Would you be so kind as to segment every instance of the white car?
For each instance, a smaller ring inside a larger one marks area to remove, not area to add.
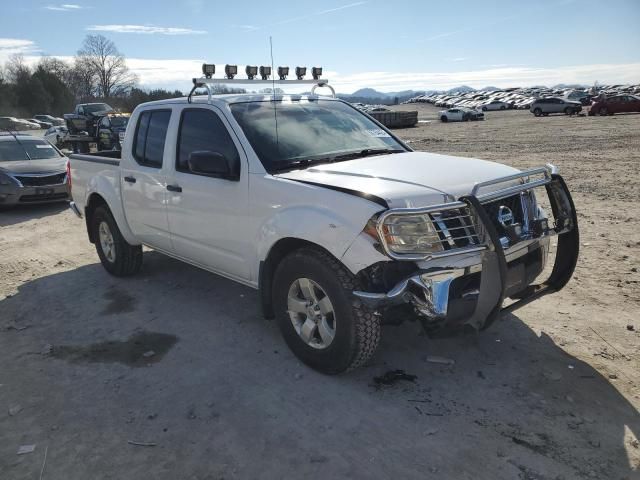
[[[491,100],[493,101],[483,102],[478,104],[477,107],[483,111],[505,110],[511,108],[511,106],[509,103],[497,100]]]
[[[470,121],[471,120],[484,120],[484,116],[483,112],[463,107],[455,107],[447,110],[443,110],[439,112],[439,119],[443,122]]]
[[[63,138],[67,135],[68,131],[65,126],[55,126],[48,129],[45,133],[44,138],[48,141],[55,146],[59,146]]]
[[[380,340],[381,325],[393,317],[421,321],[428,331],[460,327],[485,328],[504,311],[510,311],[541,296],[561,289],[572,276],[578,253],[578,225],[571,197],[562,179],[551,166],[522,172],[506,165],[481,160],[414,151],[384,127],[344,101],[319,96],[257,95],[246,94],[174,99],[141,104],[133,111],[121,151],[69,156],[74,213],[85,218],[89,236],[105,269],[114,276],[133,276],[143,266],[142,244],[175,258],[258,290],[264,316],[276,319],[286,343],[301,361],[324,373],[335,374],[360,366],[374,354]],[[545,284],[531,285],[545,266],[552,234],[558,236],[553,274]],[[552,205],[553,219],[538,206],[534,188]],[[509,296],[514,303],[502,305]]]

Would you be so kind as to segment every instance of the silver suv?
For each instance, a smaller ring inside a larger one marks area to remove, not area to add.
[[[579,102],[556,97],[552,97],[548,98],[543,98],[537,99],[530,105],[530,112],[538,117],[542,115],[546,116],[551,113],[563,113],[569,115],[579,113],[582,109],[582,104]]]

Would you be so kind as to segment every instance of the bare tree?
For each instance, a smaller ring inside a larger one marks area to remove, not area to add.
[[[14,54],[9,57],[6,63],[5,67],[6,71],[6,75],[9,82],[13,83],[17,83],[22,80],[23,81],[30,76],[31,72],[29,68],[25,62],[24,56],[20,54]]]
[[[118,50],[112,41],[101,35],[88,35],[85,39],[76,59],[76,63],[87,67],[95,82],[96,90],[97,95],[106,98],[120,95],[130,90],[136,83],[136,76],[130,72],[126,64],[125,58]]]

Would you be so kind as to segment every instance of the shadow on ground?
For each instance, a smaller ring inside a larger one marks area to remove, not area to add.
[[[56,214],[64,210],[69,208],[68,202],[55,202],[57,203],[29,205],[28,204],[15,206],[10,208],[0,208],[0,227],[4,227]]]
[[[37,477],[47,447],[47,478],[362,478],[507,479],[638,478],[638,456],[629,435],[640,436],[640,414],[611,383],[587,363],[568,354],[544,333],[538,335],[516,316],[509,316],[480,335],[428,340],[414,323],[384,328],[381,346],[371,365],[338,377],[322,376],[301,365],[286,348],[273,322],[261,318],[255,291],[153,252],[146,252],[142,274],[130,279],[111,278],[98,263],[34,280],[21,286],[17,294],[0,302],[1,408],[21,404],[20,414],[0,416],[0,478]],[[112,342],[125,342],[146,332],[163,335],[170,344],[156,359],[146,362],[139,355],[148,345],[137,348],[134,367],[119,361],[82,361],[82,354]],[[403,381],[380,387],[372,379],[396,368],[418,377],[415,381]],[[15,455],[19,445],[37,444],[36,452],[28,455]],[[433,355],[453,359],[453,366],[432,362]],[[128,441],[152,443],[153,447],[134,446]],[[56,349],[70,354],[57,358]]]

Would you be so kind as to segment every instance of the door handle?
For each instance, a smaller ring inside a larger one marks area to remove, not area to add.
[[[167,185],[166,188],[168,191],[175,192],[182,192],[182,187],[181,187],[177,185]]]
[[[125,178],[124,176],[124,181],[128,182],[129,183],[136,183],[136,179],[135,177],[127,176]]]

